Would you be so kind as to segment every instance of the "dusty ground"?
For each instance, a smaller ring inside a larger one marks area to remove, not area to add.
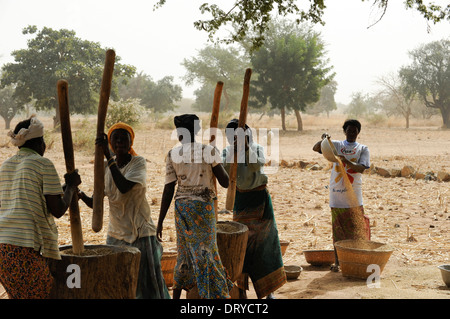
[[[450,182],[430,181],[405,177],[387,178],[375,174],[365,173],[363,178],[365,210],[371,222],[372,240],[387,243],[395,248],[383,272],[379,288],[368,288],[365,281],[345,278],[341,273],[331,273],[327,267],[314,267],[307,264],[302,251],[308,249],[332,249],[330,216],[328,202],[329,163],[319,154],[314,153],[311,148],[324,131],[329,132],[334,139],[344,139],[341,128],[344,118],[338,115],[329,119],[304,116],[304,132],[296,132],[293,118],[288,119],[288,132],[280,132],[279,159],[285,161],[276,172],[269,175],[269,190],[272,196],[280,238],[290,242],[283,258],[285,265],[295,264],[304,267],[298,280],[290,281],[275,293],[278,299],[310,299],[314,298],[353,299],[366,298],[401,299],[450,299],[450,289],[444,285],[437,265],[450,264]],[[440,118],[427,121],[413,122],[409,130],[404,129],[402,120],[391,120],[376,127],[372,127],[364,122],[358,141],[370,147],[372,165],[388,169],[400,169],[408,164],[421,172],[450,172],[450,131],[440,129]],[[148,199],[151,204],[153,221],[157,222],[165,172],[164,156],[175,143],[171,138],[171,129],[156,129],[154,122],[148,121],[136,128],[135,151],[146,157],[148,162]],[[101,244],[105,242],[108,221],[107,204],[105,200],[105,217],[103,229],[98,233],[91,231],[91,211],[80,201],[80,207],[85,244]],[[83,183],[80,188],[90,195],[93,189],[93,152],[77,149],[75,155],[76,165],[82,177]],[[54,142],[45,155],[53,161],[62,177],[65,167],[59,133],[49,133],[46,138]],[[174,248],[176,237],[172,212],[166,217],[164,235],[164,248]],[[265,116],[262,120],[250,115],[248,123],[253,128],[280,128],[279,118],[270,119]],[[60,245],[71,244],[69,219],[67,214],[58,221]],[[7,144],[6,129],[0,138],[0,162],[15,153],[15,149]],[[90,119],[88,129],[85,120],[73,118],[72,130],[95,130],[95,119]],[[318,164],[322,169],[312,170],[295,165],[300,161]],[[223,209],[227,191],[219,189],[219,208]],[[230,215],[220,214],[219,220],[232,220]],[[51,121],[46,119],[46,128],[51,128]],[[248,297],[255,298],[255,293],[251,290]],[[206,115],[204,123],[209,123]]]

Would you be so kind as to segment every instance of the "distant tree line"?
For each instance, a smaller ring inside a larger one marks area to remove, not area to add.
[[[17,113],[32,105],[36,111],[54,110],[54,128],[58,127],[59,121],[56,84],[59,79],[66,79],[69,84],[69,106],[72,114],[96,114],[104,65],[106,48],[101,47],[100,43],[83,40],[77,37],[74,31],[65,29],[55,30],[45,27],[40,30],[35,26],[29,26],[23,29],[23,34],[32,36],[27,42],[28,48],[12,51],[15,62],[3,65],[0,76],[0,115],[5,121],[6,128],[10,128],[10,122]],[[167,76],[155,83],[150,76],[141,73],[137,74],[134,66],[120,63],[121,57],[116,54],[110,101],[115,102],[115,107],[120,107],[121,103],[128,106],[142,107],[155,112],[162,112],[176,108],[175,101],[180,100],[182,95],[182,90],[180,86],[173,84],[173,77]],[[132,103],[127,99],[135,99]]]
[[[408,129],[411,117],[422,118],[428,118],[434,115],[441,114],[444,128],[450,128],[450,40],[445,39],[421,45],[409,53],[413,63],[401,67],[397,73],[385,75],[378,80],[381,90],[372,95],[357,92],[353,94],[351,102],[346,110],[347,114],[358,117],[365,116],[374,118],[378,115],[383,114],[387,116],[402,116],[405,120],[405,127]]]
[[[286,21],[279,21],[267,30],[266,40],[259,50],[251,51],[245,40],[241,45],[240,50],[225,48],[218,45],[205,47],[197,56],[183,61],[187,71],[188,84],[198,78],[203,86],[195,92],[197,99],[194,108],[201,111],[209,111],[212,105],[214,86],[217,80],[223,80],[226,100],[223,106],[223,110],[239,111],[243,73],[246,65],[253,68],[254,73],[251,83],[251,97],[249,101],[250,112],[272,115],[280,113],[283,131],[285,127],[285,115],[292,112],[297,116],[297,130],[302,130],[301,111],[311,114],[329,113],[337,109],[335,97],[339,84],[334,80],[334,74],[323,49],[323,45],[319,34],[306,25],[299,25]],[[423,45],[409,53],[413,61],[411,65],[401,67],[397,74],[384,76],[378,81],[382,89],[373,95],[363,92],[354,92],[350,103],[343,112],[353,117],[365,117],[375,122],[381,120],[382,116],[402,116],[408,129],[411,116],[426,118],[441,113],[444,127],[449,128],[450,96],[450,53],[448,40],[442,40]]]
[[[301,131],[303,127],[300,111],[305,111],[308,106],[319,101],[323,89],[333,80],[334,74],[325,53],[324,45],[319,33],[314,31],[310,26],[297,24],[286,20],[281,20],[273,23],[265,36],[266,40],[263,46],[256,51],[252,51],[248,41],[244,41],[237,47],[223,47],[219,45],[210,45],[201,50],[197,56],[184,60],[183,65],[187,68],[186,83],[190,84],[196,78],[203,85],[195,93],[197,101],[194,105],[194,109],[210,111],[212,106],[214,87],[218,80],[224,82],[223,97],[224,95],[223,111],[239,111],[245,67],[251,67],[253,71],[249,104],[250,111],[265,114],[281,114],[282,127],[285,131],[285,117],[287,113],[293,112],[297,119],[297,129]],[[322,98],[321,104],[324,110],[331,110],[336,106]],[[329,99],[334,100],[332,95]]]

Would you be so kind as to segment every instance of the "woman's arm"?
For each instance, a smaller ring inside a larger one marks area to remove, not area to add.
[[[92,209],[93,207],[93,197],[91,197],[87,196],[84,192],[78,189],[78,199],[81,199],[86,205]]]
[[[76,196],[77,186],[81,184],[81,180],[80,176],[76,170],[74,172],[65,175],[66,184],[63,196],[59,195],[45,195],[46,203],[48,211],[55,217],[58,218],[62,217],[68,209],[74,195]]]
[[[129,180],[124,177],[119,168],[117,164],[112,157],[111,152],[109,148],[107,135],[105,133],[96,139],[96,144],[102,147],[103,151],[113,178],[114,182],[116,186],[122,194],[124,194],[131,190],[136,183]]]
[[[175,190],[176,181],[175,181],[165,185],[164,188],[161,201],[160,212],[158,221],[157,226],[157,238],[161,243],[162,239],[162,235],[163,223],[173,198]]]
[[[358,173],[362,173],[365,171],[366,167],[363,165],[356,163],[353,162],[346,159],[345,156],[340,155],[339,157],[344,164],[348,167],[354,171]]]
[[[118,168],[117,164],[113,165],[112,164],[109,168],[111,172],[114,182],[116,186],[123,195],[132,189],[136,183],[127,179]]]
[[[321,148],[321,144],[324,139],[327,138],[331,138],[331,137],[328,133],[324,133],[323,135],[322,133],[321,140],[316,143],[313,147],[313,151],[317,152],[321,154],[322,154]]]
[[[218,164],[212,168],[213,172],[217,179],[220,185],[224,188],[228,188],[229,184],[229,176],[222,164]]]
[[[259,171],[261,167],[265,165],[265,161],[264,150],[261,146],[257,145],[256,150],[252,147],[248,147],[245,152],[245,160],[249,170],[254,172]]]

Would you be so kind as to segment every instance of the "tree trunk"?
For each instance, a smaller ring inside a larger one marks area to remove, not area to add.
[[[410,109],[408,110],[403,113],[405,120],[406,124],[405,122],[405,128],[408,129],[409,129],[410,123],[411,110]]]
[[[296,109],[295,111],[296,119],[297,117],[297,122],[298,126],[297,131],[303,131],[303,125],[301,116],[300,111]]]
[[[56,114],[55,115],[53,118],[54,127],[54,131],[56,132],[60,132],[60,116],[59,107],[57,103],[55,103]]]
[[[139,249],[130,246],[86,245],[85,250],[81,255],[75,255],[71,253],[71,246],[64,246],[60,247],[62,260],[49,259],[49,264],[50,270],[55,281],[51,294],[51,299],[135,299],[141,254]]]
[[[449,106],[446,108],[444,104],[440,109],[441,110],[441,114],[443,119],[443,127],[447,129],[449,129],[450,127],[450,106]]]
[[[5,124],[5,129],[8,130],[10,129],[10,125],[12,120],[12,118],[4,118]]]
[[[260,117],[259,116],[258,122],[261,121],[266,112],[263,112]]]
[[[225,99],[224,107],[223,108],[222,112],[226,111],[230,109],[229,105],[230,103],[230,99],[226,89],[223,90],[223,95]]]
[[[285,116],[285,109],[283,106],[280,110],[281,114],[282,126],[282,130],[285,131],[286,131]]]

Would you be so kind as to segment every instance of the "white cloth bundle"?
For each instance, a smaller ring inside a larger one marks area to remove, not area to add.
[[[12,130],[7,133],[7,134],[11,139],[11,143],[15,146],[19,147],[23,145],[27,141],[34,138],[41,137],[44,135],[44,126],[42,122],[35,117],[31,117],[30,120],[30,124],[28,128],[21,128],[17,134],[15,134]]]

